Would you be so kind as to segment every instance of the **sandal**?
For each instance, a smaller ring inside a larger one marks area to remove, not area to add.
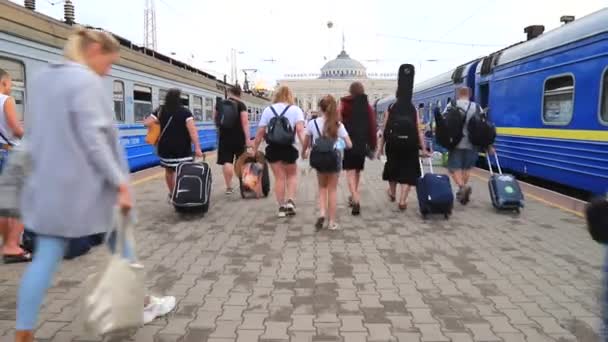
[[[28,252],[23,252],[23,253],[16,255],[3,255],[3,260],[4,264],[13,264],[18,263],[31,262],[32,260],[32,254]]]
[[[407,203],[400,203],[398,206],[399,210],[401,211],[405,211],[407,208]]]
[[[389,198],[390,202],[395,202],[396,200],[396,196],[389,191],[391,190],[387,190],[387,194]]]
[[[324,224],[325,218],[323,217],[319,217],[316,222],[315,225],[316,230],[318,231],[322,230]]]

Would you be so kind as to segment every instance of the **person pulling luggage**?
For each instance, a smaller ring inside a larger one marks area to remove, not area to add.
[[[378,158],[383,152],[385,145],[387,162],[385,163],[382,178],[389,183],[388,197],[392,203],[396,200],[397,183],[401,186],[399,197],[398,208],[403,211],[407,209],[407,200],[411,187],[415,186],[421,174],[419,155],[428,156],[425,140],[419,124],[420,120],[418,113],[412,101],[415,68],[412,64],[404,64],[399,68],[398,85],[395,104],[391,105],[384,115],[384,130],[376,153]]]
[[[470,135],[469,124],[472,118],[481,113],[481,107],[476,103],[470,99],[471,93],[468,87],[464,86],[458,88],[456,92],[456,100],[448,103],[442,115],[436,115],[437,127],[437,138],[440,144],[449,150],[448,159],[448,170],[454,182],[458,187],[456,194],[456,198],[464,205],[469,203],[472,192],[472,188],[469,184],[471,170],[474,168],[477,162],[480,146],[476,146],[471,142]],[[490,145],[486,147],[489,153],[494,154],[494,148]]]

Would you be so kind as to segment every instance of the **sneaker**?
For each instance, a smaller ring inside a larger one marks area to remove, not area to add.
[[[285,206],[280,206],[279,209],[278,213],[278,217],[286,217],[287,215],[287,210]]]
[[[350,196],[348,198],[348,205],[349,207],[353,207],[355,203],[354,204],[353,198],[354,197]]]
[[[316,222],[315,225],[316,230],[319,231],[323,229],[325,218],[323,217],[319,217]]]
[[[231,195],[233,193],[233,189],[231,188],[227,188],[225,192],[226,195]]]
[[[293,200],[289,199],[287,202],[286,206],[285,204],[286,214],[288,216],[295,216],[296,214],[296,208],[295,204]]]
[[[466,203],[470,202],[470,198],[472,194],[472,188],[469,186],[465,186],[465,189],[463,195],[463,204],[468,204]]]
[[[330,230],[335,231],[340,229],[339,225],[337,223],[333,222],[332,224],[331,222],[328,228]]]
[[[352,214],[353,216],[357,216],[361,214],[360,213],[361,207],[359,203],[353,203],[352,208]]]
[[[459,188],[458,191],[457,191],[455,196],[457,201],[458,201],[463,204],[464,204],[463,201],[463,188]]]
[[[166,315],[175,309],[176,303],[176,298],[171,296],[159,297],[149,296],[150,302],[144,309],[143,314],[143,320],[144,324],[150,323],[157,318]]]

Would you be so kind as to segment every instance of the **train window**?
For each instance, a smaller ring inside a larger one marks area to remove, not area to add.
[[[209,122],[213,121],[213,98],[205,98],[204,117],[204,121],[208,121]]]
[[[160,105],[164,105],[166,96],[168,92],[168,91],[164,89],[160,89],[159,92],[159,103]]]
[[[608,69],[605,70],[603,77],[602,84],[601,105],[600,120],[604,123],[608,123]]]
[[[193,115],[196,121],[203,121],[203,98],[199,96],[193,96]]]
[[[21,63],[17,61],[13,60],[5,59],[0,56],[0,69],[4,70],[10,74],[12,81],[12,90],[11,95],[14,99],[16,104],[16,109],[19,121],[23,121],[24,117],[25,105],[25,66]]]
[[[140,122],[144,120],[146,116],[152,112],[152,88],[138,85],[135,85],[133,93],[134,105],[134,117],[136,122]]]
[[[574,90],[574,77],[571,75],[565,75],[561,76],[555,77],[546,80],[544,86],[543,109],[543,121],[545,124],[556,125],[566,125],[571,121],[573,114]]]
[[[124,83],[121,81],[113,81],[113,97],[115,116],[115,120],[119,122],[125,122],[124,97]]]
[[[190,98],[188,94],[181,93],[180,101],[181,105],[189,109],[190,107]]]

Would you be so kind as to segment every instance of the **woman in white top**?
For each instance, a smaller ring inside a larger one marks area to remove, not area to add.
[[[298,151],[295,144],[295,135],[297,134],[301,143],[303,140],[303,136],[305,119],[303,111],[298,107],[294,105],[295,101],[291,90],[285,86],[281,86],[274,95],[273,104],[264,110],[260,119],[259,125],[254,144],[254,153],[257,152],[262,140],[268,134],[267,127],[273,125],[278,126],[279,117],[284,117],[289,123],[290,129],[293,133],[293,138],[289,138],[290,141],[284,144],[276,144],[269,141],[266,149],[266,158],[270,165],[275,178],[275,194],[279,207],[278,217],[295,216],[295,197],[297,189],[297,167]]]
[[[15,100],[10,96],[12,88],[12,81],[9,73],[0,68],[0,173],[10,147],[18,144],[18,139],[22,137],[24,132],[17,115]],[[23,225],[14,218],[0,217],[0,231],[3,243],[2,248],[2,254],[4,263],[14,263],[31,261],[31,254],[23,250],[19,245],[21,235],[23,231]]]
[[[352,142],[344,126],[339,120],[337,109],[337,102],[333,96],[327,94],[320,102],[319,106],[323,113],[321,117],[312,120],[307,124],[306,135],[302,149],[302,159],[308,158],[308,149],[322,136],[334,142],[334,147],[340,150],[341,138],[344,142],[347,148],[352,148]],[[326,215],[328,213],[329,225],[329,230],[337,230],[339,227],[336,221],[337,201],[337,189],[339,174],[341,170],[342,156],[338,152],[336,160],[336,167],[329,172],[317,170],[317,174],[319,190],[319,208],[320,214],[315,226],[318,231],[323,228]]]

